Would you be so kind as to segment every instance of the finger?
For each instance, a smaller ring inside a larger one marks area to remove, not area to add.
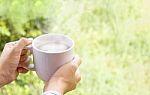
[[[20,67],[18,67],[17,70],[18,73],[27,73],[29,71],[27,69]]]
[[[76,72],[75,73],[77,83],[81,80],[81,76],[79,68],[78,68]]]
[[[24,56],[23,54],[20,58],[20,62],[22,62],[28,59],[28,55],[26,53]]]
[[[75,55],[74,59],[73,59],[72,63],[75,67],[77,70],[78,68],[79,67],[81,63],[81,59],[80,59],[79,55]]]
[[[16,44],[18,42],[16,41],[12,42],[9,42],[5,44],[5,47],[13,48]]]
[[[27,49],[23,49],[21,53],[21,55],[24,55],[28,53],[28,50]]]
[[[9,45],[15,46],[14,45],[18,42],[17,41],[6,43]]]
[[[23,50],[25,46],[26,46],[32,43],[32,40],[30,39],[25,38],[21,38],[17,43],[16,46],[18,49]]]
[[[28,66],[30,62],[30,58],[29,57],[25,60],[27,61],[20,62],[18,66],[19,67],[27,67]]]

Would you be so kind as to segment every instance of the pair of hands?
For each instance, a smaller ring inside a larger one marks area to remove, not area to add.
[[[32,41],[28,39],[24,38],[23,38],[19,40],[19,41],[7,43],[5,46],[0,58],[0,87],[1,87],[5,85],[10,83],[16,79],[20,72],[21,73],[26,73],[29,71],[20,67],[27,67],[29,63],[29,58],[27,54],[28,50],[24,49],[24,47],[32,43]],[[81,63],[79,56],[75,56],[75,57],[72,62],[69,63],[64,65],[57,70],[51,78],[50,78],[48,82],[45,82],[45,84],[44,91],[48,91],[52,90],[53,91],[57,91],[62,94],[63,94],[74,89],[81,78],[80,73],[78,68]]]

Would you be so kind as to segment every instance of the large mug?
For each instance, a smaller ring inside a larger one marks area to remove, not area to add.
[[[62,34],[45,34],[43,35],[42,35],[34,39],[32,43],[32,49],[31,49],[33,53],[34,67],[37,74],[41,80],[48,81],[48,80],[54,73],[58,68],[72,60],[74,56],[73,51],[74,45],[74,41],[69,37]],[[69,48],[65,49],[67,50],[55,51],[45,51],[38,48],[38,46],[44,44],[46,42],[54,42],[52,41],[62,42],[66,44]]]

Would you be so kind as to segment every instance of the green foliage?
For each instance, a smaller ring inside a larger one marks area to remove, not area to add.
[[[150,95],[150,64],[149,66],[150,60],[150,39],[149,41],[150,36],[149,27],[144,26],[140,25],[137,25],[139,19],[145,17],[142,17],[141,12],[142,1],[138,0],[0,0],[0,47],[1,51],[6,42],[16,40],[23,36],[26,37],[35,37],[43,33],[47,33],[52,32],[62,33],[66,34],[70,36],[75,40],[76,44],[75,49],[76,53],[80,54],[82,58],[83,63],[81,66],[81,72],[83,77],[81,81],[76,90],[67,94],[68,95]],[[19,76],[17,80],[9,85],[1,89],[0,95],[40,95],[42,91],[43,86],[43,82],[39,80],[34,72],[30,72],[26,74]]]
[[[55,12],[57,12],[56,7],[54,10],[54,7],[57,3],[57,10],[59,6],[59,2],[57,1],[53,2],[49,0],[0,0],[0,39],[1,37],[0,41],[1,45],[0,44],[0,49],[1,51],[3,47],[6,42],[17,40],[21,37],[35,37],[43,33],[41,32],[44,31],[45,27],[46,27],[48,22],[47,19],[53,16],[55,16]],[[49,16],[50,11],[53,15],[50,17]]]
[[[1,17],[0,18],[0,44],[1,42],[0,47],[0,49],[1,51],[5,43],[8,43],[6,42],[17,40],[21,37],[35,37],[43,33],[39,30],[41,29],[37,27],[39,26],[35,23],[33,22],[37,21],[37,19],[33,20],[29,20],[29,21],[22,25],[21,24],[21,29],[19,26],[16,31],[15,26],[14,28],[13,23],[9,22],[9,19],[5,19]],[[42,20],[41,22],[38,22],[42,24]]]

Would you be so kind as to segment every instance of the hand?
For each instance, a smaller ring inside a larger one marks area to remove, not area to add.
[[[24,49],[24,47],[30,44],[31,44],[31,40],[25,39],[27,38],[23,38],[18,41],[14,42],[10,42],[6,44],[0,58],[0,87],[1,87],[11,82],[16,79],[19,73],[25,73],[29,70],[27,70],[23,68],[18,68],[18,64],[19,65],[23,67],[27,65],[28,65],[29,61],[29,59],[27,55],[27,51],[29,50]]]
[[[46,82],[45,86],[44,91],[56,91],[62,94],[63,94],[76,88],[77,83],[79,82],[81,78],[80,73],[78,67],[79,69],[79,66],[81,63],[79,56],[75,56],[75,57],[72,62],[64,65],[58,69],[50,79],[48,82]]]

